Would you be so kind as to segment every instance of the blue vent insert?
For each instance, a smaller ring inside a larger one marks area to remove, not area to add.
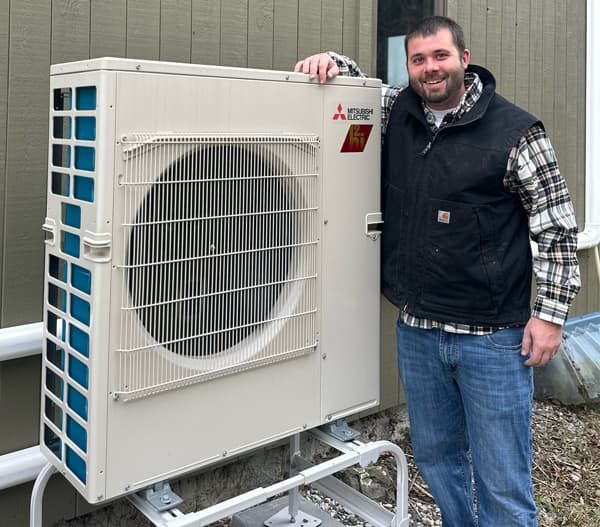
[[[64,312],[66,312],[66,291],[63,289],[53,284],[49,283],[48,286],[48,301],[51,305]]]
[[[71,378],[75,381],[81,386],[87,390],[89,382],[89,374],[88,367],[83,363],[72,355],[69,354],[69,374]]]
[[[71,264],[71,282],[72,286],[87,294],[91,294],[91,272],[88,270],[75,264]]]
[[[81,208],[75,205],[64,203],[62,203],[62,223],[69,226],[76,228],[81,228]]]
[[[71,117],[53,117],[53,138],[70,139],[71,137]]]
[[[53,100],[53,107],[55,111],[66,111],[71,110],[72,106],[72,92],[71,88],[58,88],[54,89]]]
[[[79,258],[80,254],[80,238],[76,235],[65,231],[61,231],[61,249],[63,252],[76,258]]]
[[[62,456],[62,443],[59,437],[46,425],[44,425],[44,443],[53,454],[60,460]]]
[[[53,194],[60,195],[68,197],[70,185],[69,184],[69,175],[64,173],[56,172],[51,172],[51,191]]]
[[[79,321],[88,326],[90,325],[90,303],[74,295],[71,295],[71,300],[70,311],[72,316]],[[89,347],[89,341],[84,344]]]
[[[84,460],[78,455],[69,447],[67,445],[66,450],[66,465],[75,476],[84,484],[86,484],[86,464]]]
[[[45,396],[45,416],[58,428],[62,430],[63,426],[62,425],[63,411],[49,398]]]
[[[46,341],[46,357],[48,361],[55,365],[59,369],[64,371],[64,350],[52,341],[48,339]]]
[[[92,147],[75,146],[75,168],[78,169],[88,171],[95,171],[95,149]]]
[[[70,167],[71,159],[71,149],[69,145],[52,144],[52,163],[54,166],[68,168]]]
[[[48,269],[50,276],[63,282],[67,282],[67,265],[66,261],[54,255],[49,255]]]
[[[67,385],[67,403],[69,407],[83,419],[87,421],[88,417],[88,403],[87,398],[80,393],[80,392],[70,385]]]
[[[75,122],[75,135],[76,139],[81,140],[96,140],[96,121],[95,117],[76,117]]]
[[[66,337],[66,323],[65,319],[59,317],[51,311],[47,311],[47,329],[49,333],[53,335],[62,341],[65,341]]]
[[[74,176],[74,196],[75,198],[89,202],[93,202],[94,198],[94,181],[92,178],[81,176]]]
[[[89,338],[88,334],[72,324],[70,324],[69,327],[70,334],[69,338],[69,342],[72,347],[80,353],[86,357],[89,357]],[[88,317],[89,319],[89,312]]]
[[[87,433],[85,429],[71,417],[67,415],[66,431],[67,435],[83,452],[87,452]]]
[[[96,110],[96,87],[94,86],[76,87],[76,110]]]
[[[50,369],[46,368],[46,388],[52,393],[59,399],[62,400],[64,392],[64,381],[56,374]]]

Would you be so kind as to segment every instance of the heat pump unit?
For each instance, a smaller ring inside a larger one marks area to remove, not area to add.
[[[47,214],[44,225],[46,254],[41,434],[41,450],[89,502],[102,502],[379,404],[379,215],[380,85],[378,80],[340,78],[322,87],[301,74],[104,58],[52,66]]]

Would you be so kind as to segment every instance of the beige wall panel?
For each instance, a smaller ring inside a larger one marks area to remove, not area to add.
[[[518,1],[516,15],[516,32],[515,83],[515,97],[514,102],[518,105],[525,108],[529,108],[529,81],[530,59],[530,6],[529,2],[522,1]]]
[[[37,356],[0,362],[0,421],[3,430],[11,433],[0,433],[0,455],[38,444],[39,440],[39,429],[40,381],[41,375],[40,371],[41,357]]]
[[[359,3],[359,12],[358,33],[359,37],[358,46],[358,63],[364,73],[370,76],[375,76],[376,72],[376,68],[377,34],[375,29],[377,22],[377,2],[374,0],[361,0]]]
[[[160,60],[164,61],[181,62],[189,63],[191,59],[191,0],[162,0],[160,12],[161,13],[160,38]]]
[[[7,124],[8,89],[7,82],[0,82],[0,220],[0,259],[0,316],[2,311],[2,288],[3,262],[5,231],[4,221],[5,203],[6,159],[6,148],[7,136],[6,132]],[[10,0],[0,0],[0,79],[7,79],[9,68],[9,6]],[[0,317],[0,327],[1,325],[1,315]]]
[[[487,32],[486,13],[486,2],[475,0],[473,0],[471,4],[471,18],[470,43],[472,62],[479,65],[485,65]]]
[[[380,409],[392,407],[404,401],[404,395],[399,383],[399,379],[397,365],[396,336],[395,332],[398,315],[398,309],[394,306],[382,296],[381,299],[381,323],[380,327],[381,341],[380,375],[381,389],[381,394]]]
[[[301,0],[299,4],[298,31],[298,54],[299,58],[303,58],[321,51],[321,14],[322,4],[321,0]]]
[[[344,55],[351,57],[358,57],[358,22],[359,8],[358,4],[359,0],[344,0],[343,5],[343,23],[342,46],[341,50]]]
[[[542,0],[542,25],[541,29],[542,35],[542,86],[541,97],[542,101],[541,116],[547,128],[553,131],[554,127],[554,79],[555,57],[555,47],[554,45],[557,29],[555,25],[555,0]]]
[[[447,15],[457,21],[463,29],[465,34],[465,41],[467,48],[471,48],[471,32],[472,34],[471,25],[472,24],[471,17],[472,11],[471,0],[447,0]]]
[[[485,59],[486,65],[496,79],[499,90],[500,85],[502,45],[502,0],[497,0],[493,1],[489,0],[486,12]]]
[[[343,0],[322,0],[321,23],[321,50],[328,50],[341,51],[343,48],[343,26],[344,4]]]
[[[90,17],[90,0],[53,0],[52,4],[51,17],[52,23],[51,32],[51,64],[89,59]]]
[[[287,70],[292,68],[300,57],[298,51],[298,0],[274,0],[273,68],[281,70]]]
[[[221,0],[192,0],[192,25],[191,62],[201,64],[218,65],[220,61],[220,43],[221,39],[220,35],[221,27],[220,21],[221,11]]]
[[[248,9],[248,66],[254,68],[273,69],[273,64],[274,21],[274,4],[273,0],[249,0]],[[292,68],[288,65],[286,69]]]
[[[160,0],[127,0],[127,29],[126,38],[127,46],[126,51],[128,57],[136,59],[159,59],[160,36]]]
[[[513,101],[515,100],[516,85],[516,18],[517,14],[516,10],[517,4],[517,0],[504,0],[501,5],[501,52],[500,50],[501,66],[498,75],[498,89],[499,93]]]
[[[564,123],[566,131],[564,141],[564,149],[560,159],[561,169],[568,181],[570,193],[576,205],[576,215],[579,228],[583,228],[585,211],[584,202],[585,198],[584,193],[585,178],[578,177],[577,171],[578,145],[578,134],[572,132],[578,129],[579,122],[584,118],[577,115],[578,107],[576,88],[580,82],[578,61],[579,45],[577,34],[581,26],[581,22],[578,18],[577,4],[581,4],[580,0],[568,0],[566,3],[567,17],[565,26],[567,34],[565,52],[566,57],[564,71],[567,86],[568,86],[565,104],[565,118]]]
[[[529,55],[530,59],[529,64],[529,103],[528,110],[536,116],[541,117],[542,103],[542,57],[543,45],[542,24],[543,10],[542,1],[538,0],[530,0],[530,42]]]
[[[554,75],[553,118],[552,141],[560,163],[566,158],[566,147],[565,142],[568,132],[564,125],[566,121],[566,47],[566,4],[563,2],[556,2],[555,9],[554,67],[553,71]],[[575,175],[572,171],[564,170],[563,174],[570,189],[572,180]]]
[[[571,19],[573,19],[575,27],[569,38],[576,41],[576,83],[569,86],[569,97],[573,97],[576,103],[575,112],[577,116],[577,121],[575,133],[577,138],[577,153],[576,162],[573,168],[577,178],[576,189],[576,209],[580,214],[577,219],[582,227],[584,223],[585,201],[585,159],[586,95],[586,75],[585,71],[586,65],[585,61],[586,51],[586,8],[584,0],[579,0],[572,5],[572,9],[569,13],[569,27],[571,23]],[[596,283],[595,307],[589,309],[600,310],[600,301],[599,288],[600,284]]]
[[[222,2],[221,7],[221,29],[220,64],[228,66],[246,67],[248,60],[247,50],[248,38],[248,17],[247,0],[227,0]]]
[[[22,0],[11,4],[10,18],[7,135],[4,232],[2,291],[2,311],[0,317],[0,326],[9,326],[41,320],[42,275],[43,265],[43,237],[41,231],[45,209],[48,132],[48,73],[50,61],[50,27],[51,13],[50,4],[44,0]]]
[[[126,56],[126,32],[127,10],[127,0],[91,0],[90,39],[90,58],[110,56],[113,57],[122,57]]]

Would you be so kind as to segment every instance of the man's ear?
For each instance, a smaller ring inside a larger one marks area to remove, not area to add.
[[[463,68],[464,66],[465,70],[470,63],[470,50],[468,49],[466,49],[463,51],[462,58]]]

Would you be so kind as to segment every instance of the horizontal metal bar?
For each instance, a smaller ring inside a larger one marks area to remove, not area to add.
[[[42,469],[48,462],[44,455],[41,453],[39,445],[2,455],[0,458],[0,490],[12,487],[35,480]]]
[[[40,354],[42,350],[43,334],[43,326],[42,322],[4,328],[0,328],[0,361],[8,360]]]

